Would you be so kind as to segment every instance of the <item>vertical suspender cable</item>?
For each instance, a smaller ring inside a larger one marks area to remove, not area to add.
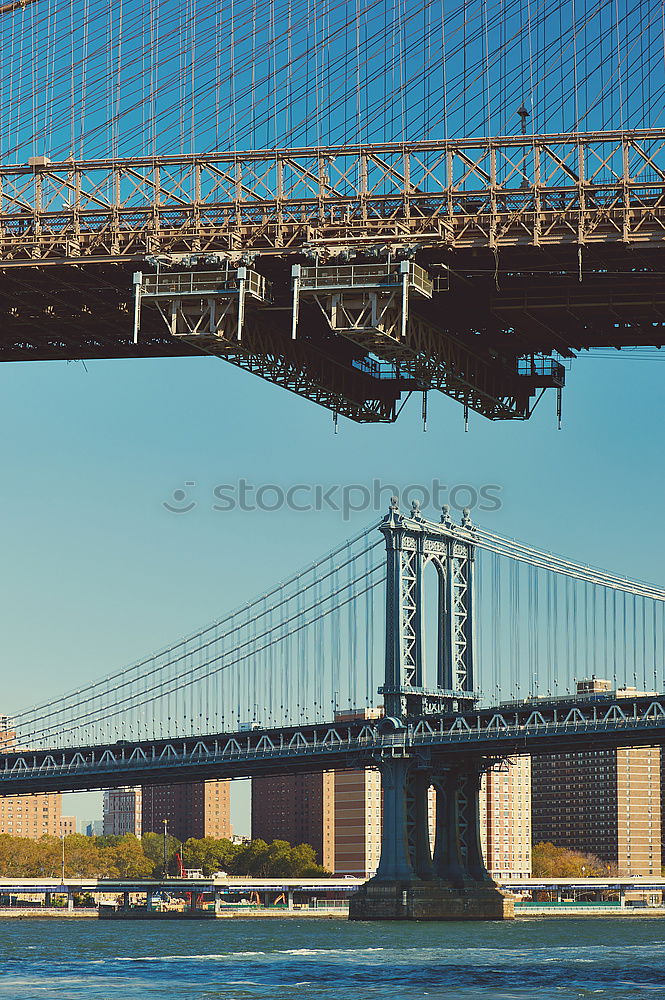
[[[579,120],[580,116],[579,109],[578,78],[577,36],[577,22],[576,15],[575,0],[571,0],[571,13],[573,29],[573,79],[574,101],[574,117],[573,132],[579,128]]]
[[[652,657],[653,663],[653,689],[655,692],[659,692],[657,673],[657,650],[658,646],[657,623],[657,603],[654,599],[651,603],[652,605],[652,627],[653,633],[652,637],[653,643]]]
[[[637,599],[635,594],[632,594],[632,640],[633,682],[633,686],[637,688],[638,674],[638,647],[637,624]]]
[[[623,79],[623,71],[621,53],[620,22],[619,15],[619,0],[615,0],[615,15],[616,47],[617,72],[618,84],[619,116],[620,128],[623,132],[624,124],[624,112]]]
[[[612,590],[613,608],[612,616],[613,622],[613,687],[616,691],[617,685],[618,653],[618,621],[617,598],[617,590]]]
[[[530,98],[533,129],[534,134],[539,130],[538,116],[538,111],[534,86],[533,61],[532,28],[531,5],[531,0],[527,0],[527,17],[528,39],[529,61],[529,76]]]
[[[69,103],[70,105],[70,157],[75,159],[76,151],[76,124],[75,111],[76,105],[75,96],[76,92],[75,75],[75,39],[74,0],[70,0],[69,5],[70,39]]]
[[[445,0],[441,0],[441,41],[442,63],[443,109],[443,131],[444,139],[447,143],[449,137],[448,122],[448,104],[447,81],[447,61],[445,20],[446,22]]]
[[[235,10],[234,8],[235,0],[230,0],[230,26],[229,65],[229,96],[230,100],[229,109],[229,122],[231,137],[231,143],[233,151],[237,151],[236,110],[235,67]]]
[[[190,10],[190,124],[190,153],[193,155],[196,151],[196,76],[197,54],[197,11],[196,0],[190,0],[191,5]]]
[[[483,29],[483,78],[485,86],[486,118],[486,134],[488,138],[492,135],[491,116],[491,102],[489,69],[490,65],[489,36],[487,9],[487,0],[481,0]]]
[[[592,585],[592,639],[591,643],[592,647],[592,655],[593,673],[598,675],[597,641],[597,592],[598,588]]]
[[[646,598],[640,597],[641,613],[642,648],[642,689],[646,691],[647,685],[647,655],[646,651],[647,645],[646,603]]]

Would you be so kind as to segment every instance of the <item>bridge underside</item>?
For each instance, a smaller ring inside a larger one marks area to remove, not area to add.
[[[254,310],[240,350],[218,349],[211,343],[195,343],[170,335],[156,309],[144,310],[139,343],[133,343],[132,271],[146,266],[142,257],[113,262],[82,259],[65,263],[14,262],[0,270],[0,361],[216,356],[360,423],[395,420],[401,401],[409,392],[436,389],[492,419],[526,419],[543,389],[555,384],[538,365],[519,369],[523,359],[573,358],[580,349],[661,346],[665,340],[665,289],[660,278],[665,262],[665,248],[657,244],[614,244],[586,246],[581,253],[576,245],[504,248],[498,256],[486,248],[419,252],[416,260],[431,273],[447,275],[431,299],[411,303],[408,334],[414,346],[411,359],[394,369],[367,346],[332,331],[320,309],[308,302],[301,305],[297,340],[291,337],[292,314],[291,263],[306,259],[298,255],[285,259],[267,257],[256,264],[272,283],[273,300]]]

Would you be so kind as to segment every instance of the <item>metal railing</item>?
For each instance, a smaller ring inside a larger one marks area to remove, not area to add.
[[[265,300],[267,296],[267,283],[264,276],[249,268],[229,269],[219,271],[203,271],[161,272],[143,275],[141,286],[141,295],[145,297],[160,298],[170,298],[184,296],[213,296],[239,293],[241,280],[245,282],[245,292],[258,299]]]
[[[302,267],[300,271],[300,285],[303,290],[309,289],[318,291],[343,289],[397,287],[402,286],[404,270],[406,267],[407,281],[410,288],[426,297],[431,298],[434,286],[433,282],[423,267],[411,261],[403,262],[404,269],[399,261],[394,263],[374,264],[327,265],[323,266]]]

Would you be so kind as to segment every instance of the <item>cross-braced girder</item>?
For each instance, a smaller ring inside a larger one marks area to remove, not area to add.
[[[605,132],[399,144],[94,161],[0,167],[3,200],[0,215],[1,316],[0,359],[74,358],[190,354],[195,350],[183,335],[228,325],[233,340],[232,307],[210,299],[199,312],[177,307],[164,336],[143,330],[144,339],[132,349],[123,324],[127,291],[99,297],[95,276],[101,267],[127,270],[155,257],[215,256],[234,268],[248,266],[281,287],[279,309],[291,300],[285,286],[293,266],[337,269],[375,266],[379,258],[448,277],[446,288],[427,296],[411,285],[407,321],[400,287],[315,293],[314,304],[330,330],[357,347],[356,355],[345,354],[310,315],[291,325],[321,356],[346,369],[345,383],[357,383],[353,369],[361,368],[369,395],[350,406],[336,405],[337,392],[315,374],[287,375],[271,358],[284,352],[266,333],[267,352],[243,366],[310,399],[359,420],[394,420],[404,395],[434,389],[491,419],[528,419],[545,388],[561,389],[564,372],[558,361],[586,348],[663,344],[665,296],[660,278],[664,264],[665,130]],[[68,282],[79,289],[64,302],[60,285]],[[18,284],[39,286],[38,296],[23,296]]]

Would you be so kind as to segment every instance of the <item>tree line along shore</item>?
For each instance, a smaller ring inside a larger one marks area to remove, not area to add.
[[[71,834],[63,838],[46,836],[36,840],[0,834],[0,878],[55,878],[62,876],[64,859],[64,876],[71,878],[161,878],[164,873],[164,836],[154,833],[145,833],[141,838],[129,833],[121,836],[90,836]],[[174,876],[180,875],[180,860],[185,868],[201,870],[206,878],[219,872],[259,877],[324,877],[330,874],[317,862],[315,850],[308,844],[292,845],[285,841],[276,840],[269,844],[261,839],[235,845],[228,839],[192,838],[182,843],[171,837],[166,837],[167,875]]]
[[[44,836],[37,840],[0,834],[0,878],[54,878],[62,875],[64,858],[64,875],[71,878],[161,878],[164,873],[164,837],[156,833],[147,833],[140,837],[130,833],[120,836],[88,836],[73,834],[63,837]],[[331,876],[318,862],[314,848],[308,844],[292,845],[282,839],[269,843],[259,839],[237,844],[227,839],[191,838],[183,843],[167,835],[166,842],[166,871],[169,876],[178,876],[182,868],[200,870],[206,878],[220,872],[234,875],[271,878],[313,878]],[[532,852],[532,874],[537,877],[615,877],[623,874],[613,865],[609,865],[594,855],[556,846],[548,842],[534,845]]]

